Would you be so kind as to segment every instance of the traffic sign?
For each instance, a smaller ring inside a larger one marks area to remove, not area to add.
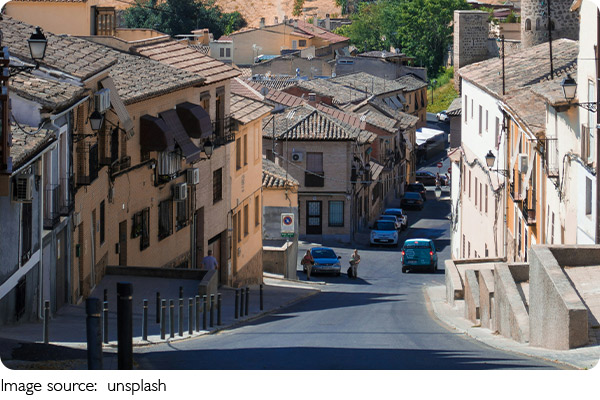
[[[448,168],[447,172],[450,173],[451,173],[451,168],[452,167]]]
[[[442,162],[438,162],[437,164],[437,168],[442,168],[443,164]]]
[[[283,234],[290,234],[293,236],[295,229],[294,218],[294,214],[292,213],[282,213],[281,216],[281,232],[283,237]]]

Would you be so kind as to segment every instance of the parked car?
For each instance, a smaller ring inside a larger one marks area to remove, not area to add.
[[[409,207],[416,208],[422,210],[424,202],[420,194],[416,192],[406,192],[402,198],[401,201],[401,206],[405,208],[411,208]]]
[[[436,174],[432,172],[422,170],[424,171],[417,171],[415,175],[416,175],[416,181],[425,185],[432,186],[436,185]],[[440,182],[438,183],[442,186],[448,186],[448,178],[444,175],[440,175],[439,178]]]
[[[315,262],[315,263],[312,267],[311,274],[320,273],[332,273],[336,275],[336,276],[340,276],[341,272],[341,264],[340,262],[341,256],[337,256],[333,249],[325,247],[315,247],[310,249],[311,254]],[[306,269],[304,266],[303,270],[306,274]]]
[[[404,243],[401,253],[402,270],[403,274],[410,270],[419,269],[426,269],[431,272],[435,273],[438,268],[438,256],[433,241],[429,239],[407,239]]]
[[[440,122],[447,122],[449,121],[449,117],[446,110],[442,110],[436,114],[437,120]]]
[[[395,215],[382,215],[384,214],[380,215],[379,220],[388,220],[392,221],[395,225],[397,230],[401,230],[402,228],[402,223],[399,217]]]
[[[405,192],[418,192],[422,197],[423,201],[427,201],[426,194],[426,190],[425,186],[421,183],[411,183],[413,184],[408,184],[405,190]]]
[[[386,209],[383,214],[386,215],[394,215],[400,219],[401,223],[401,227],[402,229],[406,229],[408,225],[408,216],[404,213],[402,209],[396,208],[389,208],[391,209]]]
[[[380,244],[384,244],[398,246],[398,232],[395,225],[393,221],[385,220],[377,220],[373,225],[371,229],[370,240],[370,245],[372,246]]]

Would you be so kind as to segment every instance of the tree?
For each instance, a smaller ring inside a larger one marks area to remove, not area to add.
[[[197,28],[208,28],[216,38],[234,31],[246,26],[246,22],[239,12],[229,13],[223,13],[213,0],[167,0],[163,1],[153,0],[141,0],[125,10],[123,14],[123,19],[126,26],[130,28],[145,28],[154,29],[170,35],[187,34]]]

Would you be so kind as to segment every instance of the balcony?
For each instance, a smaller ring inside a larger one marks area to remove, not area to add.
[[[558,148],[558,140],[555,138],[547,138],[543,141],[544,145],[544,156],[546,169],[549,177],[558,177],[560,168]]]
[[[56,184],[57,185],[46,185],[44,192],[44,203],[43,224],[43,228],[49,230],[53,229],[60,220],[59,197],[60,186]]]
[[[306,171],[305,174],[305,187],[324,187],[324,172],[312,172]]]
[[[214,137],[213,144],[216,147],[235,141],[235,134],[232,133],[234,122],[230,116],[226,116],[226,117],[218,119],[212,122],[213,126]]]
[[[516,182],[512,181],[509,186],[510,188],[510,193],[513,200],[513,201],[518,202],[519,202],[523,201],[523,197],[518,187],[516,191],[515,190],[515,183]]]
[[[532,208],[529,205],[530,200],[527,196],[523,202],[523,214],[525,218],[527,225],[532,225],[536,224],[536,209],[534,203],[535,205],[535,192],[532,197],[531,201],[533,204]]]
[[[60,178],[59,201],[59,211],[60,215],[64,216],[68,216],[72,212],[74,208],[74,204],[73,187],[73,177],[67,178]]]
[[[78,159],[77,166],[77,186],[90,185],[98,176],[98,170],[99,166],[98,159],[98,144],[82,143],[77,146]]]

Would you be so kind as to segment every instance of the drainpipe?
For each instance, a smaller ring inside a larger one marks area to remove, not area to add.
[[[600,245],[600,139],[598,136],[599,129],[596,129],[596,222],[595,243]],[[597,9],[597,28],[596,26],[597,33],[595,54],[597,61],[600,53],[598,46],[600,43],[600,11]],[[596,101],[600,101],[600,63],[596,61]],[[600,110],[596,110],[597,124],[600,124]]]
[[[38,214],[39,224],[38,228],[39,234],[39,250],[40,254],[38,271],[38,316],[40,319],[44,319],[43,303],[44,305],[43,292],[43,216],[44,204],[43,200],[44,188],[44,165],[43,156],[39,158],[40,168],[40,184],[38,193],[39,203],[39,216]],[[42,153],[45,154],[46,152]]]

